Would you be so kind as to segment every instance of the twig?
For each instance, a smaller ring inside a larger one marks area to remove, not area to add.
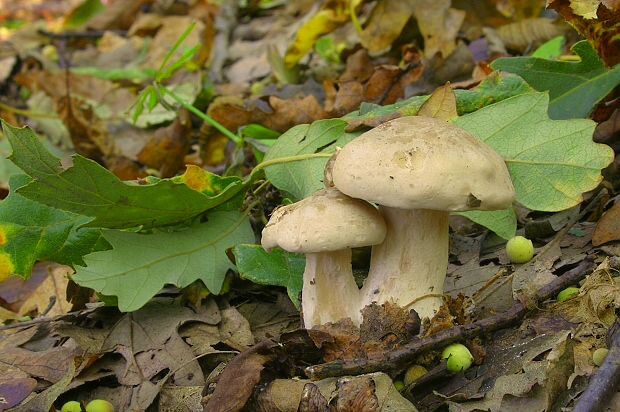
[[[518,302],[514,304],[507,312],[475,322],[451,328],[424,338],[417,338],[411,342],[390,352],[386,353],[384,357],[369,359],[360,359],[352,361],[334,361],[323,364],[307,367],[304,372],[311,380],[318,380],[330,377],[368,373],[397,369],[402,365],[411,361],[420,354],[449,344],[458,341],[470,339],[485,333],[494,331],[511,326],[522,320],[529,311],[527,303]],[[533,297],[534,303],[539,303],[554,296],[568,285],[578,282],[595,266],[591,258],[587,258],[576,267],[560,276],[539,290],[537,295]]]
[[[572,412],[601,412],[607,409],[612,396],[618,391],[618,387],[620,383],[620,321],[616,320],[610,331],[614,330],[612,336],[609,351],[603,363],[590,381],[588,386],[582,394],[577,402],[576,406],[572,410]]]

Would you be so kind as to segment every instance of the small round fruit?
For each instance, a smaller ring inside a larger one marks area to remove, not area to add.
[[[114,412],[114,408],[112,404],[106,400],[99,399],[95,399],[90,402],[86,405],[86,412]]]
[[[594,351],[592,357],[593,361],[597,366],[601,366],[603,363],[609,351],[608,349],[604,348],[599,348]]]
[[[515,263],[524,263],[529,261],[533,256],[534,249],[533,246],[532,241],[522,236],[515,236],[508,241],[506,245],[506,252],[510,260]]]
[[[64,404],[61,409],[61,412],[82,412],[81,404],[79,402],[75,401],[69,401]]]
[[[573,287],[568,287],[560,292],[557,296],[557,301],[560,302],[566,301],[568,299],[578,294],[579,292],[579,288]]]
[[[405,385],[403,381],[398,380],[393,382],[393,386],[394,386],[396,390],[401,391],[405,388]]]
[[[447,370],[452,373],[456,373],[460,371],[464,371],[470,367],[473,361],[473,357],[467,347],[462,344],[456,343],[450,345],[443,350],[442,357],[447,360]]]
[[[422,376],[427,373],[427,369],[420,365],[411,365],[407,370],[403,379],[405,386],[408,386],[413,382]]]

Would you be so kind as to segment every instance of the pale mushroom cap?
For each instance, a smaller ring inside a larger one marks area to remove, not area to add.
[[[404,209],[428,209],[448,211],[487,210],[505,209],[510,206],[515,198],[514,188],[503,158],[487,145],[460,127],[439,119],[417,116],[409,116],[388,121],[361,135],[344,146],[337,156],[331,173],[335,187],[349,196],[368,200],[385,206]]]
[[[320,190],[311,196],[299,202],[276,209],[262,232],[262,247],[268,251],[278,246],[290,252],[307,253],[334,251],[349,248],[374,245],[382,242],[386,234],[386,224],[378,210],[366,201],[351,198],[334,188]]]

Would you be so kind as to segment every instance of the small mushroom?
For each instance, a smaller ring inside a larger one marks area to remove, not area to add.
[[[321,189],[311,196],[299,202],[276,209],[262,233],[262,247],[268,251],[278,246],[290,252],[304,253],[306,257],[305,271],[303,276],[302,305],[303,318],[305,327],[309,329],[316,325],[337,321],[349,316],[356,325],[360,325],[362,318],[360,311],[360,293],[353,276],[351,264],[351,248],[374,245],[383,241],[386,233],[385,223],[377,209],[366,201],[351,198],[334,188]]]
[[[449,251],[449,215],[451,211],[507,209],[515,199],[515,193],[504,159],[487,145],[463,129],[439,119],[410,115],[389,121],[367,132],[345,145],[332,163],[332,169],[326,172],[336,188],[347,195],[377,203],[387,225],[387,234],[384,242],[373,247],[369,275],[361,291],[362,307],[375,301],[379,303],[390,301],[409,309],[415,309],[421,318],[434,316],[441,304]]]

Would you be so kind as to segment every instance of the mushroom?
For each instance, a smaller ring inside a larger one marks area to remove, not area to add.
[[[377,203],[387,225],[386,241],[373,247],[368,278],[361,290],[361,307],[365,306],[375,301],[379,303],[390,301],[408,309],[415,309],[421,318],[434,316],[441,305],[449,252],[449,215],[451,211],[492,210],[509,208],[515,198],[515,193],[504,159],[487,145],[463,129],[440,119],[417,116],[409,116],[388,121],[361,135],[344,146],[332,163],[332,169],[326,172],[336,188],[347,195]]]
[[[304,326],[309,329],[316,325],[334,322],[349,316],[356,326],[361,324],[360,301],[360,293],[352,273],[351,260],[351,248],[378,244],[384,240],[386,232],[385,222],[376,208],[364,200],[354,199],[333,188],[321,189],[311,196],[296,203],[276,208],[262,233],[262,246],[267,252],[278,246],[290,252],[304,253],[306,257],[306,264],[303,277],[302,300],[302,307]]]

